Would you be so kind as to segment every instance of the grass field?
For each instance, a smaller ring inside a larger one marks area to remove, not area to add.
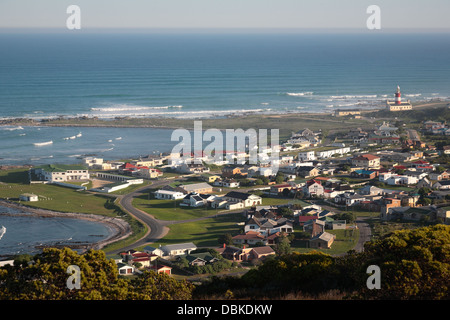
[[[218,240],[221,235],[228,233],[235,235],[239,233],[239,230],[243,227],[238,225],[239,222],[244,222],[245,220],[241,214],[237,213],[230,214],[218,215],[217,217],[191,222],[169,225],[170,231],[163,239],[157,241],[156,245],[176,244],[177,243],[192,242],[199,247],[218,247],[219,245]]]
[[[152,215],[157,219],[164,220],[174,220],[178,221],[199,218],[209,216],[216,214],[224,209],[218,209],[220,210],[204,207],[200,207],[196,208],[190,207],[180,207],[181,200],[165,200],[155,199],[152,194],[151,196],[144,194],[140,196],[133,199],[133,206],[139,209]]]
[[[355,229],[353,234],[348,230],[341,230],[326,230],[326,232],[337,235],[330,249],[325,249],[305,248],[304,241],[295,240],[291,243],[291,247],[292,251],[296,251],[301,253],[305,253],[313,250],[317,250],[331,255],[339,255],[345,253],[353,248],[357,243],[359,239],[359,230]]]
[[[23,193],[32,193],[39,196],[39,201],[35,202],[30,202],[22,203],[32,207],[41,208],[55,211],[68,212],[74,212],[105,215],[110,216],[115,216],[114,210],[108,209],[107,201],[111,199],[109,196],[97,195],[82,191],[78,191],[74,189],[50,184],[28,184],[28,173],[26,169],[15,169],[17,170],[0,171],[0,198],[8,198],[14,201],[18,201],[19,195]]]

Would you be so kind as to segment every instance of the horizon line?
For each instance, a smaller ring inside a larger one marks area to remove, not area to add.
[[[421,33],[450,33],[450,28],[383,28],[376,30],[370,30],[366,28],[348,27],[350,28],[330,28],[324,27],[300,28],[277,28],[255,27],[247,27],[243,28],[239,27],[216,27],[212,28],[208,27],[191,28],[177,27],[127,27],[123,28],[109,27],[82,27],[78,30],[70,30],[64,27],[3,27],[0,27],[0,33],[54,33],[144,33],[294,33],[359,33],[372,33],[376,34],[383,33],[412,33],[416,34]]]

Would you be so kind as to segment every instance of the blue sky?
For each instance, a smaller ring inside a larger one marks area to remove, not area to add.
[[[381,29],[410,29],[426,31],[432,29],[450,29],[450,1],[446,0],[338,0],[140,0],[0,0],[0,28],[56,28],[65,29],[67,16],[66,8],[73,3],[81,7],[81,29],[102,28],[261,28],[270,29],[274,28],[313,29],[317,28],[336,29],[345,28],[366,29],[366,21],[369,15],[365,12],[369,5],[378,5],[381,9]]]

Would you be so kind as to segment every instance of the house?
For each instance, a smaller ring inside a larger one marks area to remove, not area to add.
[[[241,175],[241,169],[238,167],[224,167],[222,170],[222,177],[230,178],[236,175]]]
[[[202,179],[208,183],[213,183],[217,180],[221,178],[220,177],[219,175],[208,174],[204,174],[203,176],[202,174]]]
[[[219,260],[217,259],[219,258],[214,257],[208,252],[204,252],[200,253],[196,253],[194,254],[192,253],[185,256],[179,256],[178,259],[180,259],[185,258],[190,266],[203,266],[207,264],[211,264]]]
[[[262,259],[270,255],[275,255],[275,251],[269,246],[265,246],[250,248],[245,248],[247,247],[240,248],[232,246],[225,246],[225,244],[223,248],[216,249],[224,258],[229,260],[236,261],[250,261],[256,259]]]
[[[297,176],[299,176],[305,178],[309,178],[318,176],[320,173],[319,169],[313,166],[299,166],[297,169]]]
[[[314,151],[304,151],[306,152],[302,152],[298,153],[298,160],[302,162],[316,160],[315,153]]]
[[[216,179],[214,183],[213,182],[214,186],[220,186],[228,188],[235,188],[240,186],[240,182],[234,179],[223,179],[225,180]]]
[[[34,202],[38,201],[38,196],[34,194],[26,193],[19,195],[19,200],[22,201]]]
[[[159,177],[163,176],[163,172],[157,169],[151,168],[141,168],[143,169],[139,170],[139,176],[140,176],[147,179],[155,179]]]
[[[351,161],[352,165],[357,167],[370,168],[379,168],[380,166],[380,157],[370,154],[362,154],[364,155],[357,156],[352,158]]]
[[[442,180],[446,180],[450,178],[450,174],[446,171],[442,172],[430,172],[428,175],[431,180],[441,181]]]
[[[160,248],[150,247],[152,246],[147,246],[144,248],[144,252],[161,257],[164,256],[164,250],[163,252]]]
[[[259,218],[253,217],[247,221],[244,228],[244,232],[246,233],[250,231],[261,233],[264,237],[278,232],[283,233],[293,233],[293,226],[292,221],[284,218],[277,219],[265,218]]]
[[[213,201],[215,197],[215,196],[207,194],[201,194],[193,192],[185,196],[180,206],[183,206],[198,207],[207,205],[208,201]]]
[[[196,183],[194,184],[179,185],[178,188],[178,189],[183,191],[185,194],[194,193],[212,193],[213,191],[213,187],[207,183]]]
[[[227,201],[229,203],[241,203],[245,207],[260,205],[262,204],[262,198],[256,195],[240,192],[235,191],[231,191],[226,194],[223,198],[223,200]]]
[[[131,275],[135,272],[135,268],[132,266],[125,263],[117,263],[117,267],[119,272],[119,275]]]
[[[254,245],[258,243],[268,244],[267,243],[267,238],[259,232],[255,231],[249,231],[244,234],[240,234],[233,237],[233,243],[238,244],[245,244]]]
[[[166,245],[161,247],[158,249],[162,250],[165,256],[174,257],[172,256],[184,255],[188,254],[192,251],[197,249],[196,245],[192,243],[180,243],[182,244],[178,244]]]
[[[187,163],[185,162],[181,164],[175,169],[179,172],[187,174],[192,174],[205,173],[210,171],[210,169],[202,164],[200,163]]]
[[[270,193],[275,194],[281,193],[285,190],[291,190],[295,187],[289,184],[280,184],[278,185],[274,185],[270,187]]]
[[[312,237],[309,241],[309,248],[326,249],[330,249],[336,237],[334,234],[331,234],[327,232],[322,232]]]
[[[305,194],[310,197],[313,196],[317,196],[319,197],[324,195],[324,188],[321,183],[320,181],[317,181],[313,179],[308,181],[307,182],[303,189],[304,189]]]
[[[450,180],[440,180],[442,181],[438,181],[433,184],[433,188],[435,189],[444,190],[449,190],[450,188]]]
[[[171,275],[171,272],[172,268],[168,266],[157,264],[150,267],[150,269],[154,271],[158,274],[164,274]]]
[[[378,175],[378,171],[372,170],[356,170],[350,173],[352,174],[349,174],[353,177],[369,179],[373,179],[377,177]]]
[[[51,164],[49,165],[45,165],[38,167],[30,169],[30,174],[34,175],[40,180],[51,182],[65,182],[75,180],[89,180],[90,176],[88,170],[84,166],[78,165],[62,165]]]
[[[258,247],[255,247],[251,249],[249,256],[246,260],[262,259],[268,256],[274,255],[276,254],[274,250],[269,246],[262,246]]]
[[[186,195],[181,192],[168,190],[159,190],[155,192],[154,191],[155,198],[158,199],[163,199],[174,200],[183,199],[185,196]]]

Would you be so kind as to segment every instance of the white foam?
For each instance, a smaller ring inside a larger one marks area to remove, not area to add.
[[[164,109],[175,108],[183,108],[183,106],[181,105],[167,106],[156,106],[152,107],[144,106],[137,106],[131,105],[121,104],[111,107],[93,108],[89,109],[92,111],[109,112],[131,111],[135,111],[154,110]]]
[[[53,141],[46,141],[48,142],[44,142],[32,143],[36,146],[44,146],[53,144]]]
[[[312,95],[315,93],[313,92],[306,92],[292,93],[288,93],[290,92],[286,93],[287,95],[292,96],[307,96]]]

